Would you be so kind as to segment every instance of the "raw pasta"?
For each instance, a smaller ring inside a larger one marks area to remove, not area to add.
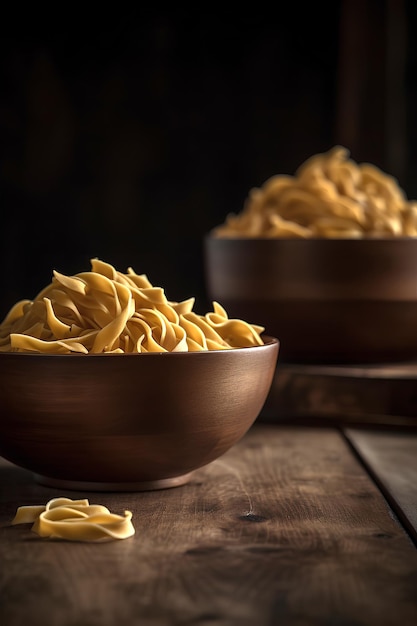
[[[139,275],[130,267],[126,274],[117,271],[113,266],[98,259],[91,259],[91,272],[83,272],[69,277],[54,270],[52,282],[42,290],[34,300],[21,300],[14,305],[0,325],[0,352],[32,352],[65,354],[74,353],[134,353],[220,350],[264,344],[261,335],[265,327],[248,323],[239,319],[230,319],[222,306],[213,301],[213,311],[203,316],[193,311],[194,298],[179,302],[168,301],[163,289],[152,285],[145,274]]]
[[[54,498],[44,506],[19,506],[11,525],[32,523],[32,531],[45,538],[63,539],[73,541],[83,541],[100,542],[131,537],[135,532],[132,522],[132,515],[131,511],[125,511],[123,516],[111,513],[104,505],[91,505],[87,499],[73,500],[66,498]]]
[[[304,162],[293,176],[277,175],[270,178],[259,188],[255,188],[250,191],[241,213],[228,215],[224,223],[213,230],[213,236],[228,238],[236,237],[259,238],[310,238],[314,237],[345,238],[417,236],[417,201],[409,201],[395,179],[369,163],[358,164],[349,158],[349,151],[340,145],[325,153],[315,155]]]

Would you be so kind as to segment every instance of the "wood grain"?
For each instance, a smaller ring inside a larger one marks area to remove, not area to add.
[[[417,600],[414,593],[417,576],[417,552],[373,482],[337,430],[281,427],[260,424],[252,428],[246,437],[220,459],[196,472],[188,485],[163,491],[138,493],[60,493],[33,483],[31,475],[3,461],[0,466],[0,623],[10,626],[52,624],[56,626],[134,624],[149,625],[182,624],[251,625],[291,624],[295,626],[342,624],[390,626],[396,623],[417,624]],[[132,509],[136,535],[130,539],[99,545],[41,540],[26,526],[9,526],[18,505],[41,504],[58,495],[89,497],[90,502],[104,504],[114,512]]]
[[[278,362],[274,379],[268,398],[262,413],[262,420],[270,422],[287,422],[295,419],[299,422],[318,421],[325,424],[370,425],[393,427],[417,428],[417,396],[416,392],[417,366],[416,362],[391,364],[387,363],[368,365],[320,365],[288,364]]]
[[[388,432],[379,432],[360,430],[349,428],[345,432],[348,439],[372,474],[396,512],[406,526],[417,544],[417,435],[409,433]]]

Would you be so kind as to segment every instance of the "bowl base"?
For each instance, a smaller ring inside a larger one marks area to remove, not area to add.
[[[190,472],[183,475],[157,480],[130,482],[109,482],[79,481],[54,478],[38,474],[33,474],[35,481],[40,484],[45,486],[69,490],[82,491],[111,492],[135,492],[157,490],[172,488],[184,485],[189,481],[194,472]]]

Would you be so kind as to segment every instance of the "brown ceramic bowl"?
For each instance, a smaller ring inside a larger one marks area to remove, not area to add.
[[[276,338],[264,337],[265,345],[231,350],[183,353],[108,354],[92,355],[54,355],[23,353],[0,353],[0,455],[35,474],[37,481],[48,485],[72,489],[111,490],[133,490],[156,489],[180,485],[186,482],[194,470],[209,463],[224,453],[245,434],[259,415],[270,389],[278,356],[279,344]]]
[[[417,359],[417,238],[355,239],[219,239],[209,235],[205,241],[205,254],[207,293],[210,299],[220,301],[230,316],[241,317],[249,322],[264,325],[267,333],[280,338],[280,362],[319,363],[358,363],[387,362]]]

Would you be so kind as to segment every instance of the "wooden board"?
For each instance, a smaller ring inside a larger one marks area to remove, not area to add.
[[[346,436],[383,491],[388,500],[399,517],[407,527],[417,544],[417,435],[391,432],[381,432],[347,429]]]
[[[108,626],[120,623],[159,626],[170,624],[202,624],[266,626],[273,624],[377,624],[381,626],[417,623],[417,553],[407,534],[392,514],[384,498],[337,430],[259,425],[221,459],[197,471],[188,485],[163,491],[132,494],[61,492],[34,484],[30,474],[3,461],[0,466],[0,623],[10,626],[51,624],[58,626],[80,624]],[[26,526],[9,526],[18,505],[41,504],[58,495],[89,498],[91,503],[106,504],[113,512],[132,511],[136,534],[130,539],[100,545],[41,540]]]
[[[276,373],[270,393],[261,415],[262,420],[270,422],[283,422],[294,421],[348,424],[355,424],[417,428],[417,364],[407,363],[353,366],[333,365],[303,365],[278,363]]]

